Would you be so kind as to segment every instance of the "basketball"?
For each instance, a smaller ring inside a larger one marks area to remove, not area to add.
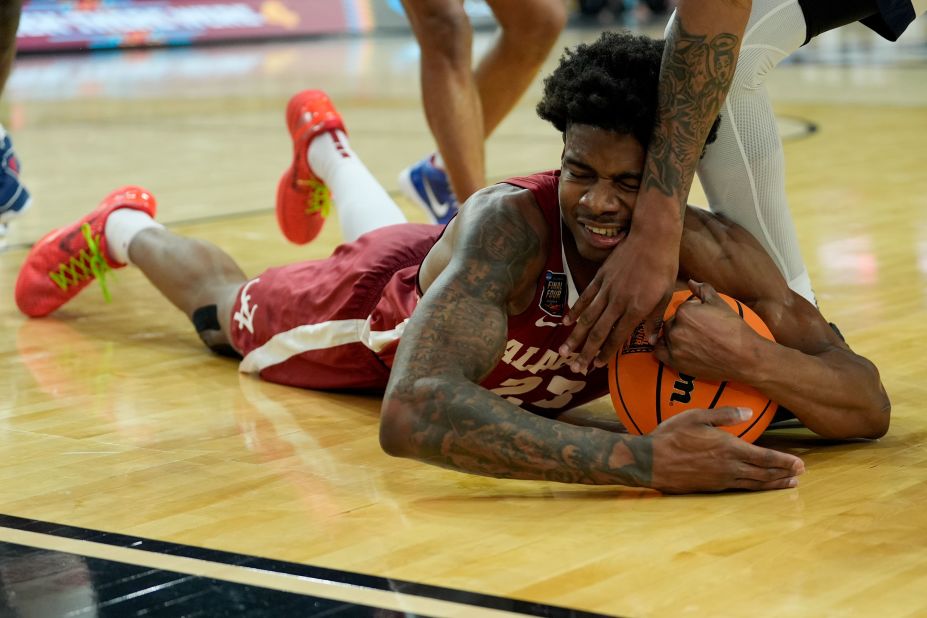
[[[636,435],[646,434],[653,430],[664,420],[691,408],[713,409],[725,406],[748,407],[754,411],[754,416],[744,423],[720,428],[749,442],[755,441],[769,425],[778,406],[753,387],[730,381],[714,382],[680,373],[656,359],[652,353],[654,348],[644,339],[642,324],[623,347],[618,355],[610,360],[608,369],[611,398],[618,416],[629,432]],[[770,340],[775,340],[766,325],[759,316],[748,307],[727,295],[719,294],[758,334]],[[674,315],[678,306],[693,296],[689,290],[674,293],[664,315],[664,321]]]

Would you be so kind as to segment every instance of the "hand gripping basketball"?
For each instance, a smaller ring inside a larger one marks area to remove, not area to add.
[[[664,334],[656,345],[650,345],[639,328],[610,364],[609,375],[611,397],[619,417],[631,433],[644,434],[654,430],[663,421],[686,410],[697,408],[714,409],[724,406],[739,406],[749,408],[755,413],[750,420],[723,429],[751,443],[766,429],[778,406],[753,387],[738,381],[738,353],[761,337],[772,341],[770,331],[754,312],[734,299],[718,293],[709,285],[690,282],[690,292],[683,291],[675,293],[665,315]]]

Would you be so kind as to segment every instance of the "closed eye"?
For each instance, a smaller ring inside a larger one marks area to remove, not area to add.
[[[568,168],[564,168],[564,174],[569,178],[577,180],[586,180],[594,177],[595,176],[586,170],[577,170]]]

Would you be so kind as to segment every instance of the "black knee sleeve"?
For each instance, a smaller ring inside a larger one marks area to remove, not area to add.
[[[219,343],[213,342],[214,334],[220,334],[221,328],[218,319],[217,305],[209,305],[196,309],[193,313],[191,318],[198,335],[206,346],[212,351],[218,355],[235,358],[241,358],[241,355],[229,344],[225,342]]]

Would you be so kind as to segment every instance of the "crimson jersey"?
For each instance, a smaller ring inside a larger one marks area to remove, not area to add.
[[[608,393],[607,372],[604,368],[592,370],[586,375],[574,373],[568,368],[572,358],[560,357],[558,350],[573,329],[562,324],[562,318],[578,297],[562,246],[562,229],[558,197],[559,171],[550,171],[529,176],[508,179],[504,182],[532,191],[550,231],[549,252],[542,272],[536,284],[535,297],[528,310],[508,318],[508,339],[505,352],[499,364],[480,384],[525,409],[546,416],[553,416],[566,409],[587,403]]]
[[[418,302],[417,275],[420,265],[443,231],[438,225],[404,224],[377,229],[337,248],[331,257],[268,270],[242,286],[231,317],[232,345],[244,355],[240,368],[274,382],[315,389],[385,389],[398,341]],[[504,181],[532,191],[550,229],[550,252],[536,286],[534,302],[523,314],[508,317],[508,342],[501,361],[480,384],[528,411],[549,417],[607,394],[607,372],[602,368],[585,375],[573,373],[568,366],[571,359],[560,357],[557,351],[572,330],[560,322],[577,296],[562,248],[560,214],[557,194],[558,172],[547,172]]]

